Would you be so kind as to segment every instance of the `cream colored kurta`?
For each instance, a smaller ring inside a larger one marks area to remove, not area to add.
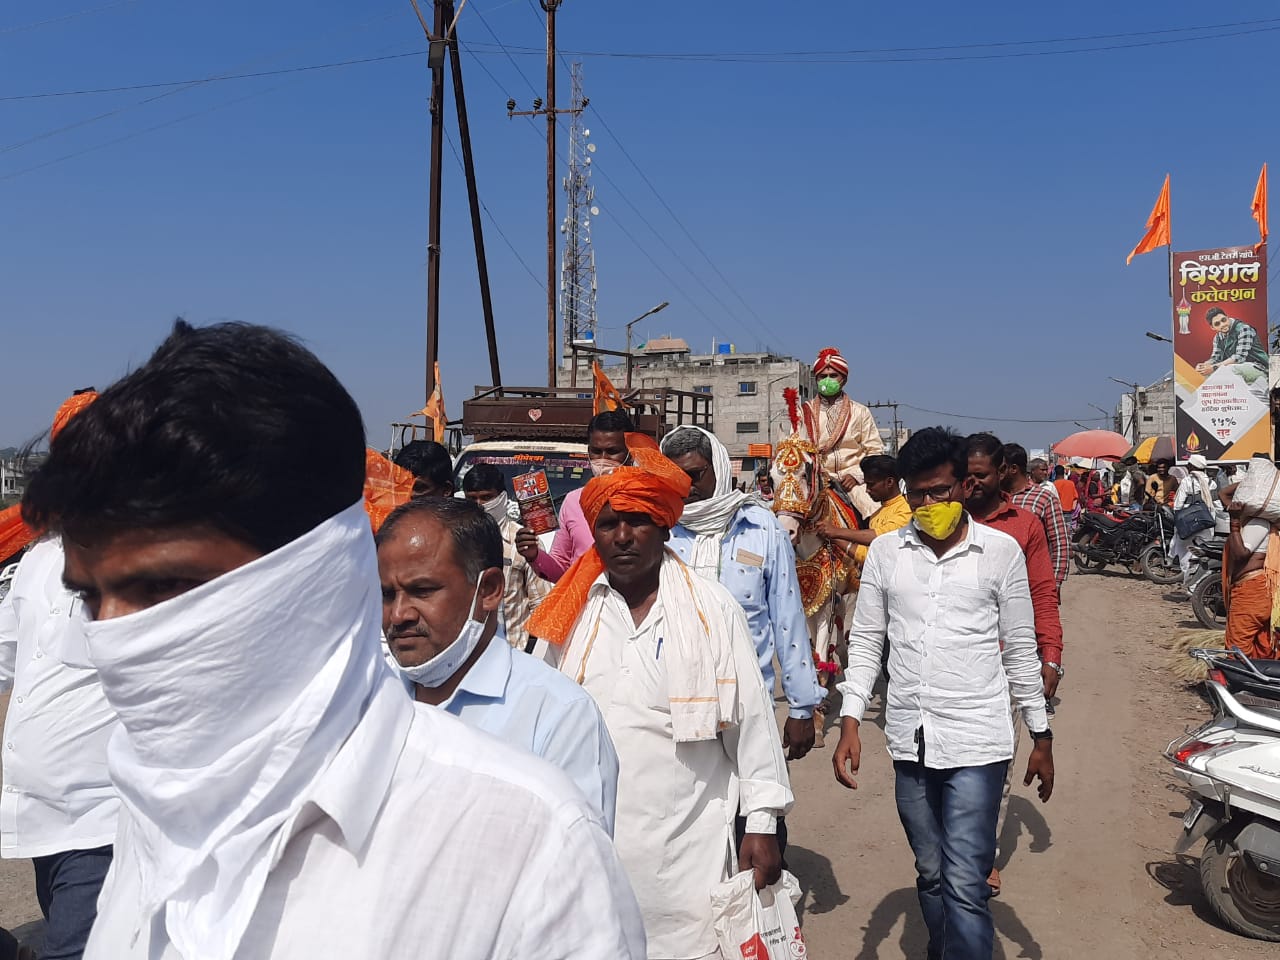
[[[840,402],[826,404],[819,397],[806,403],[821,431],[820,449],[827,449],[834,441],[835,447],[823,457],[823,467],[829,477],[850,488],[850,499],[866,519],[877,509],[877,503],[865,492],[860,464],[864,457],[884,453],[884,444],[874,417],[865,405],[849,400],[850,414],[847,428],[840,434]]]
[[[724,730],[717,739],[677,744],[672,737],[664,646],[667,623],[659,600],[638,628],[627,605],[602,574],[591,590],[607,594],[597,628],[581,616],[568,643],[583,643],[594,630],[595,638],[581,682],[601,708],[620,760],[614,843],[637,895],[644,918],[650,958],[700,958],[715,953],[718,944],[711,924],[710,889],[737,871],[732,829],[739,806],[747,818],[747,832],[774,833],[776,819],[793,801],[770,694],[766,690],[742,609],[719,584],[695,580],[706,614],[723,618],[730,631],[742,713],[739,723]]]

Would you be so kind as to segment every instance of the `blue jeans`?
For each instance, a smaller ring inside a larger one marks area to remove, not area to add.
[[[44,947],[41,956],[42,960],[80,960],[96,915],[97,900],[112,859],[112,846],[88,850],[73,850],[34,859],[37,898],[46,922]]]
[[[996,825],[1008,760],[971,768],[931,769],[918,762],[895,761],[897,810],[916,860],[918,897],[929,934],[928,960],[992,960],[995,933],[988,903],[990,892],[987,881],[996,856]]]

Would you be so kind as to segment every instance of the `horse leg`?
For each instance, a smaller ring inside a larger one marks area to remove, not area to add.
[[[815,662],[831,662],[836,656],[834,648],[837,638],[833,594],[815,614],[807,618],[810,636],[814,638],[814,652]],[[824,700],[814,709],[815,747],[825,747],[824,729],[827,710],[838,680],[838,673],[819,671],[819,682],[826,692]]]

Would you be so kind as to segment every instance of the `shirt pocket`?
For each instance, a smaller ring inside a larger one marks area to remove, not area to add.
[[[998,605],[995,593],[989,588],[976,585],[949,584],[943,588],[944,600],[944,624],[948,632],[960,637],[980,638],[984,636],[998,637]]]

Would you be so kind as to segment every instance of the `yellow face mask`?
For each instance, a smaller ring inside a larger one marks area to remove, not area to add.
[[[955,530],[959,524],[963,513],[963,504],[958,501],[932,503],[920,506],[913,511],[913,516],[919,529],[932,539],[941,541],[947,539]]]

